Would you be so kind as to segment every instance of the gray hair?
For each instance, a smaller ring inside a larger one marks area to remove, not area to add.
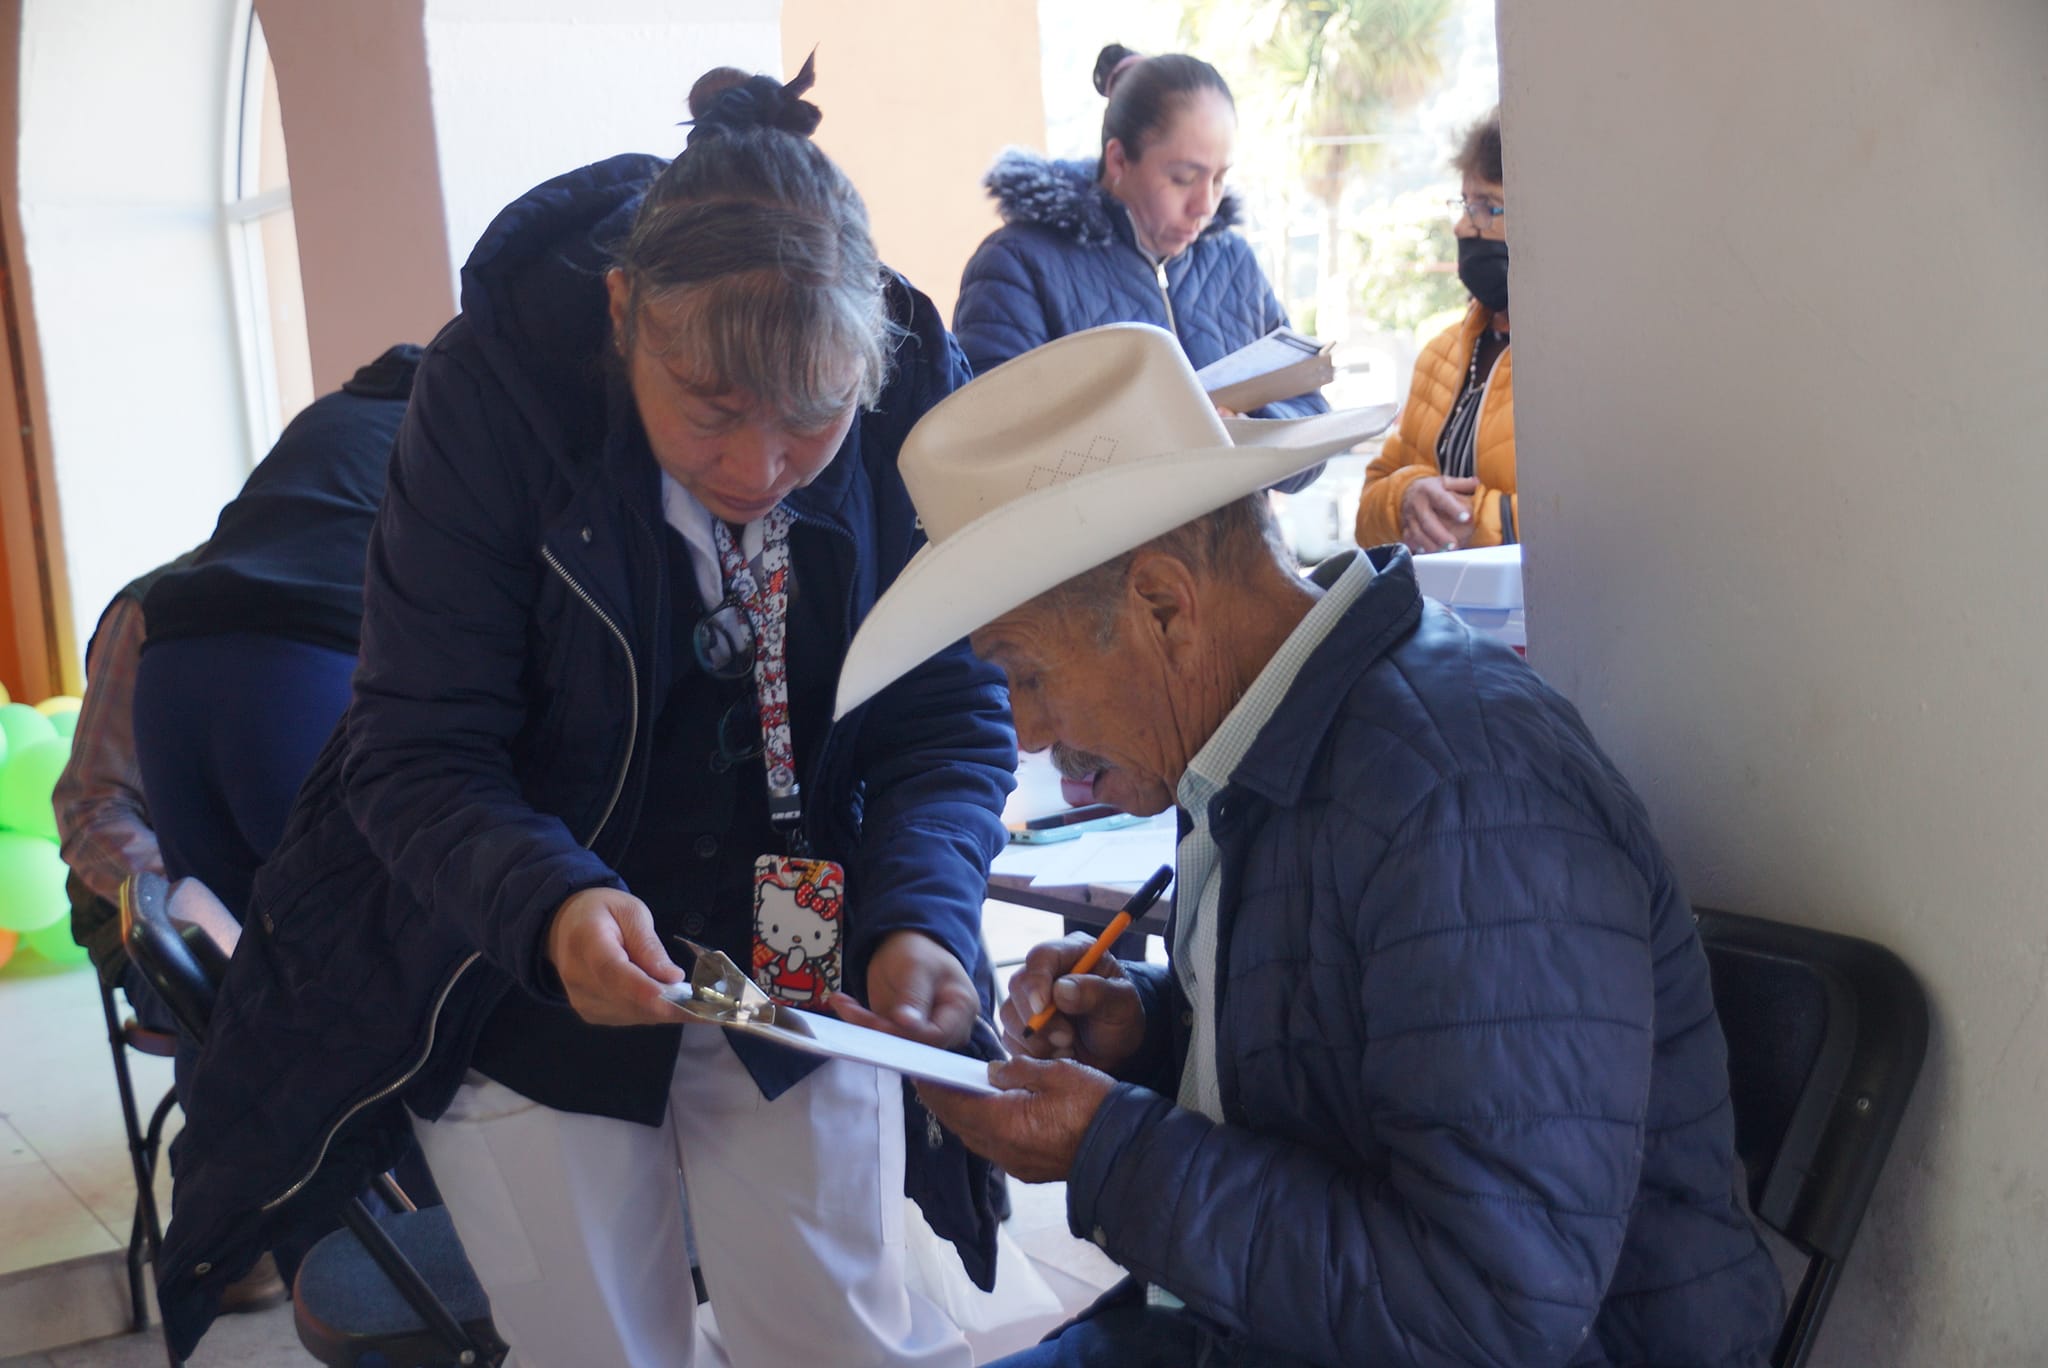
[[[1285,542],[1267,496],[1262,490],[1234,501],[1152,539],[1039,595],[1031,604],[1058,617],[1081,619],[1089,624],[1098,645],[1107,646],[1114,637],[1131,568],[1137,557],[1148,552],[1169,555],[1206,579],[1239,579],[1266,561],[1294,574],[1294,559]]]
[[[793,431],[822,428],[851,404],[872,407],[888,378],[890,350],[898,330],[889,317],[885,282],[863,201],[843,172],[800,131],[735,121],[691,142],[652,185],[614,259],[629,287],[621,342],[629,352],[638,339],[643,307],[659,306],[652,348],[662,356],[686,354],[695,380],[714,393],[738,389],[765,399]]]

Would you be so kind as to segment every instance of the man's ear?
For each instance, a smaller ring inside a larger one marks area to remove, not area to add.
[[[1151,639],[1157,641],[1171,663],[1178,665],[1188,660],[1199,646],[1204,622],[1195,576],[1183,561],[1160,551],[1140,552],[1133,560],[1127,580],[1127,592],[1136,601]]]

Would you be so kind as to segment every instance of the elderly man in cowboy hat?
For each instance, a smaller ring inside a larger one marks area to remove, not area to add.
[[[849,707],[960,634],[1007,672],[1019,738],[1123,808],[1182,813],[1169,969],[1111,961],[1074,975],[1086,938],[1037,947],[1013,980],[1002,1017],[1014,1058],[991,1069],[992,1098],[926,1087],[928,1107],[968,1144],[1026,1181],[1065,1180],[1070,1224],[1135,1276],[1060,1335],[1013,1361],[1031,1365],[1760,1364],[1773,1342],[1782,1290],[1740,1197],[1722,1039],[1693,922],[1639,803],[1568,705],[1509,651],[1419,596],[1406,551],[1387,547],[1299,576],[1257,491],[1384,425],[1385,415],[1336,414],[1269,425],[1218,420],[1168,334],[1127,324],[1073,335],[998,367],[931,410],[905,443],[900,464],[931,541],[866,619],[845,663],[839,705]],[[1057,1014],[1035,1034],[1024,1023],[1048,1003]]]

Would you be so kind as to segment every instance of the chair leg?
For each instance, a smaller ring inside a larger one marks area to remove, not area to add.
[[[460,1365],[481,1365],[490,1358],[441,1303],[413,1265],[370,1214],[359,1198],[351,1198],[342,1209],[343,1221],[378,1266],[431,1331],[448,1346]]]
[[[138,1333],[147,1328],[147,1315],[143,1271],[144,1262],[153,1260],[156,1246],[150,1232],[154,1225],[154,1205],[152,1181],[153,1150],[148,1148],[139,1120],[127,1058],[127,1043],[111,991],[102,981],[100,993],[123,1117],[132,1172],[138,1189],[127,1259],[132,1329]]]
[[[1839,1274],[1840,1262],[1823,1256],[1816,1256],[1810,1263],[1792,1303],[1772,1357],[1773,1368],[1802,1368],[1810,1352]]]

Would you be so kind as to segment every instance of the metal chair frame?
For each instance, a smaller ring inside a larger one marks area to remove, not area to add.
[[[1781,1127],[1736,1108],[1737,1146],[1747,1168],[1753,1212],[1809,1260],[1772,1356],[1773,1368],[1800,1368],[1807,1359],[1914,1088],[1925,1053],[1929,1027],[1926,995],[1909,968],[1892,951],[1860,938],[1703,908],[1696,922],[1712,968],[1716,1001],[1730,1042],[1773,1036],[1779,1023],[1751,1014],[1757,1003],[1738,992],[1746,971],[1798,971],[1809,976],[1826,1005],[1819,1041],[1803,1063],[1803,1077],[1764,1076],[1776,1061],[1748,1054],[1731,1042],[1728,1070],[1738,1099],[1745,1081],[1774,1082],[1797,1096]]]
[[[124,883],[120,908],[124,944],[130,956],[192,1039],[203,1040],[216,993],[228,961],[220,947],[197,926],[176,927],[167,915],[168,885],[159,875],[139,874]],[[407,1256],[358,1197],[351,1197],[340,1212],[344,1224],[448,1354],[448,1362],[466,1368],[497,1363],[505,1352],[494,1336],[479,1337],[455,1320]],[[410,1211],[413,1205],[386,1175],[378,1187],[399,1210]],[[153,1200],[148,1206],[152,1260],[158,1244]],[[183,1368],[178,1359],[170,1358],[171,1368]]]

